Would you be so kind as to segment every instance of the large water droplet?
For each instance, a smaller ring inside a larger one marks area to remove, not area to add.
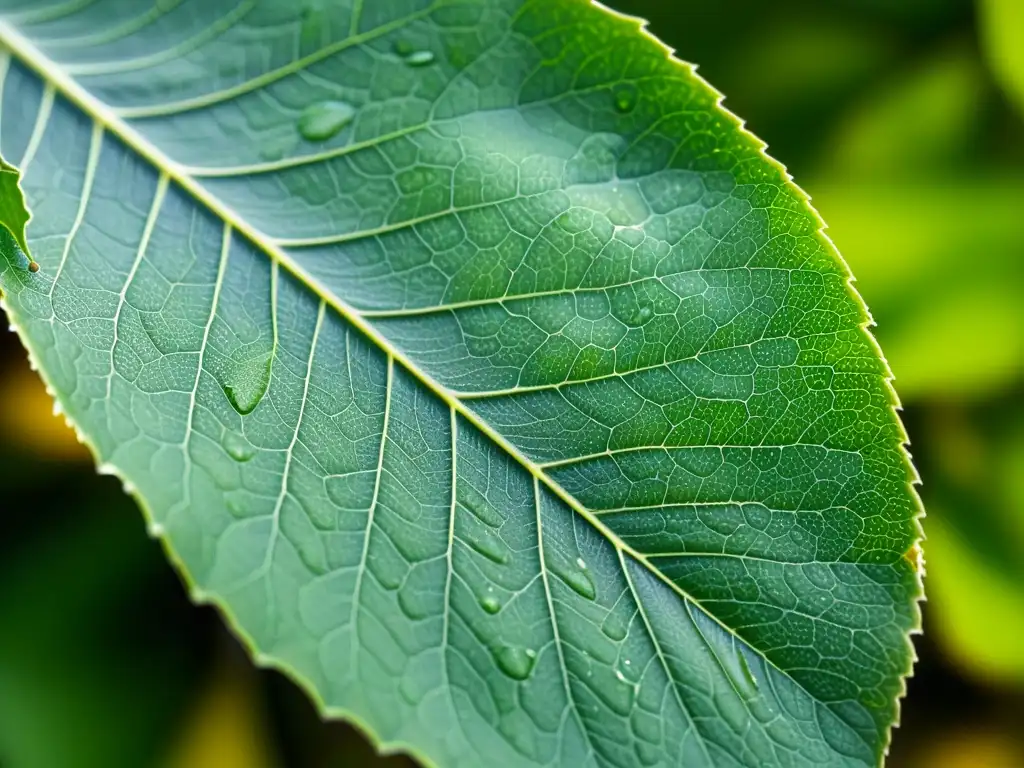
[[[617,613],[613,611],[607,617],[601,627],[602,630],[607,637],[616,642],[620,642],[625,639],[628,629],[626,623]]]
[[[495,655],[496,662],[501,670],[510,677],[516,680],[524,680],[530,676],[536,661],[536,652],[531,649],[526,649],[521,647],[505,645],[498,649]]]
[[[465,538],[472,548],[485,557],[498,564],[503,564],[508,562],[510,554],[508,548],[499,537],[487,529],[480,529]]]
[[[492,615],[496,614],[501,610],[502,606],[501,602],[494,596],[489,595],[482,598],[480,601],[481,608],[487,613]]]
[[[416,67],[429,65],[434,61],[435,57],[434,53],[428,50],[418,50],[407,54],[403,58],[407,65]]]
[[[583,560],[578,560],[576,568],[569,567],[558,569],[557,574],[570,588],[582,597],[588,600],[594,600],[596,596],[596,590],[594,582],[588,570],[584,567],[578,567]]]
[[[635,751],[642,765],[647,766],[655,766],[663,761],[663,756],[659,750],[654,746],[641,741],[635,741]]]
[[[272,354],[267,354],[235,365],[223,387],[224,392],[233,408],[241,415],[246,415],[252,412],[258,405],[264,396],[269,386],[271,372]]]
[[[505,518],[496,510],[484,496],[467,484],[462,484],[459,490],[459,502],[483,523],[493,528],[498,528],[505,522]]]
[[[641,675],[641,670],[633,663],[631,659],[623,659],[619,667],[616,671],[616,675],[620,681],[634,684],[638,682]]]
[[[241,435],[233,431],[229,431],[224,434],[223,446],[227,453],[235,460],[239,462],[246,462],[252,459],[255,454],[255,450],[251,444]]]
[[[725,666],[741,694],[746,698],[753,698],[758,692],[758,683],[749,665],[749,663],[743,651],[738,648],[735,649],[734,662],[735,666],[727,663]]]
[[[614,96],[614,101],[616,109],[621,113],[626,113],[630,112],[635,108],[637,100],[637,93],[635,87],[628,85],[624,85],[616,90]]]
[[[299,117],[298,128],[301,135],[309,141],[324,141],[334,136],[354,118],[356,111],[354,107],[347,103],[339,101],[325,101],[311,105],[305,109]]]

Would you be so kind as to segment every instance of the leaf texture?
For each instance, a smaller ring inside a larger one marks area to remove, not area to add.
[[[27,240],[43,269],[34,275],[6,232],[0,277],[9,313],[62,406],[108,471],[126,480],[199,598],[217,603],[262,663],[286,670],[331,714],[359,722],[381,745],[441,766],[870,765],[881,762],[913,655],[907,634],[918,626],[917,499],[885,363],[865,328],[869,319],[806,197],[719,102],[719,95],[642,30],[638,22],[578,0],[308,0],[294,4],[269,0],[0,0],[3,71],[0,151],[19,168],[32,217]]]

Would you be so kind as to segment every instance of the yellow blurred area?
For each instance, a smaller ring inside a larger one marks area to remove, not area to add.
[[[276,768],[270,757],[272,753],[266,735],[267,725],[258,708],[261,699],[254,687],[252,678],[230,664],[225,664],[218,669],[186,718],[182,728],[174,741],[167,759],[159,768]]]
[[[29,369],[27,364],[10,367],[0,372],[0,433],[11,449],[19,452],[24,451],[45,459],[70,462],[92,462],[89,449],[78,440],[74,431],[66,422],[64,416],[54,413],[54,402],[38,375]]]
[[[1024,764],[1024,754],[1019,743],[1003,730],[961,728],[938,735],[934,742],[924,749],[906,768],[1021,768]]]
[[[1024,595],[1019,580],[987,561],[941,516],[941,509],[933,509],[931,517],[926,521],[926,584],[930,600],[942,608],[929,614],[931,621],[924,631],[935,632],[956,664],[991,683],[1024,685]]]

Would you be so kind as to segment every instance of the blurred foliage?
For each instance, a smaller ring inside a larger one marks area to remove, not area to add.
[[[748,0],[609,0],[615,8],[650,19],[652,31],[693,62],[812,195],[877,321],[877,336],[896,374],[926,506],[927,605],[920,655],[889,765],[929,768],[1018,768],[1024,764],[1024,414],[1024,2],[1017,0]],[[321,722],[302,692],[276,674],[254,670],[211,609],[191,607],[158,546],[146,538],[141,517],[111,479],[94,476],[88,452],[51,412],[51,404],[12,335],[0,344],[0,476],[5,485],[0,553],[0,768],[136,768],[409,766],[403,757],[375,758],[369,745],[349,725]]]

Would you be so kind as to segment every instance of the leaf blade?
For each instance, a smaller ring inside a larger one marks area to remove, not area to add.
[[[459,129],[458,143],[471,161],[455,165],[463,173],[437,174],[415,161],[396,177],[399,193],[389,213],[363,200],[365,211],[347,204],[346,195],[356,196],[362,191],[349,190],[323,204],[326,218],[302,220],[294,206],[312,201],[296,191],[308,168],[273,168],[241,183],[221,173],[202,183],[182,170],[195,167],[188,157],[172,162],[151,136],[165,136],[144,121],[138,130],[125,123],[125,106],[107,107],[24,39],[7,29],[7,43],[126,144],[105,144],[124,166],[138,167],[144,199],[169,178],[174,181],[165,203],[179,223],[176,242],[182,243],[182,219],[206,234],[186,239],[193,249],[194,275],[163,262],[166,271],[177,269],[176,287],[202,287],[192,296],[162,298],[183,305],[173,312],[141,293],[127,303],[150,346],[137,331],[123,350],[122,369],[141,375],[174,354],[196,357],[197,330],[171,326],[186,319],[184,305],[210,306],[194,375],[163,371],[193,384],[184,441],[170,428],[163,441],[186,444],[184,455],[172,460],[187,467],[186,504],[155,481],[153,470],[134,457],[116,457],[154,509],[168,509],[159,520],[191,571],[218,588],[246,635],[267,654],[291,644],[286,656],[292,669],[329,701],[346,701],[346,712],[373,713],[373,730],[388,742],[413,743],[431,757],[445,753],[454,764],[482,748],[465,735],[458,745],[438,746],[437,735],[399,721],[390,700],[387,706],[353,685],[351,675],[368,651],[380,685],[433,679],[416,655],[399,643],[398,618],[417,624],[440,609],[425,597],[439,582],[435,564],[446,550],[450,580],[458,557],[465,570],[488,577],[493,586],[508,578],[518,554],[530,563],[517,590],[507,591],[507,600],[549,572],[561,598],[578,607],[602,597],[603,584],[617,583],[619,597],[636,589],[625,570],[644,566],[632,578],[654,579],[644,589],[676,599],[686,611],[677,622],[694,626],[690,654],[743,723],[754,723],[749,705],[737,704],[745,679],[761,677],[787,689],[786,696],[821,709],[836,726],[815,736],[797,728],[789,735],[772,734],[759,725],[747,741],[720,730],[729,717],[698,727],[693,719],[680,742],[647,730],[642,736],[622,730],[624,681],[608,667],[608,649],[592,648],[603,655],[606,676],[592,691],[586,658],[558,661],[572,683],[565,686],[561,712],[575,711],[575,730],[559,731],[559,718],[534,702],[533,707],[512,705],[555,657],[547,650],[556,642],[562,652],[554,599],[530,592],[533,611],[549,608],[548,630],[483,622],[487,597],[444,587],[450,601],[462,601],[463,634],[452,642],[474,663],[461,670],[461,684],[446,705],[451,722],[471,721],[473,735],[511,764],[551,759],[558,749],[576,751],[571,765],[590,759],[624,762],[654,758],[675,762],[714,736],[720,760],[781,760],[788,737],[815,757],[859,763],[877,760],[891,722],[893,696],[909,660],[904,632],[913,625],[916,576],[901,563],[915,537],[908,471],[898,447],[902,433],[892,414],[885,367],[861,327],[866,315],[851,293],[845,272],[817,228],[821,225],[780,169],[761,155],[761,147],[717,107],[718,95],[641,36],[635,25],[601,16],[584,4],[558,3],[552,11],[577,38],[546,37],[548,10],[536,4],[516,5],[514,43],[582,54],[593,42],[585,21],[622,42],[627,53],[646,50],[647,64],[661,57],[668,68],[662,75],[710,116],[713,133],[725,146],[702,146],[698,139],[679,145],[682,166],[658,174],[657,146],[649,145],[645,155],[613,132],[586,128],[550,106],[573,107],[574,89],[561,101],[545,100],[544,86],[528,79],[520,87],[516,110],[454,112],[443,102],[451,81],[441,83],[441,96],[433,109],[433,120]],[[788,636],[825,631],[829,620],[813,619],[814,603],[838,589],[859,606],[877,601],[903,613],[889,623],[867,611],[843,617],[846,623],[827,640],[848,653],[868,657],[850,638],[861,632],[882,634],[870,641],[890,650],[884,668],[843,688],[843,675],[850,667],[821,661],[812,675],[800,668],[818,650],[809,646],[791,654],[772,644],[771,615],[789,617]],[[505,285],[483,269],[460,281],[457,269],[447,287],[403,278],[398,271],[375,281],[360,271],[367,243],[416,247],[406,234],[412,231],[442,254],[451,247],[453,221],[474,244],[454,265],[502,266],[518,259],[525,266]],[[604,522],[602,514],[628,514],[625,525],[647,516],[675,514],[675,525],[708,529],[668,566],[654,565],[650,545]],[[225,382],[239,348],[250,361],[269,348],[273,360],[265,396],[249,410],[224,402]],[[338,596],[317,586],[323,576],[335,589],[353,594],[348,627],[333,641],[315,616],[294,615],[294,604],[302,605],[292,581],[303,579],[319,606],[335,606]],[[341,511],[354,512],[364,532],[361,566],[352,586],[331,544],[343,531],[318,529],[341,526]],[[723,593],[717,575],[726,555],[735,578],[754,589],[775,585],[768,606],[748,605]],[[376,524],[403,519],[403,511],[445,524],[448,543],[435,530],[423,541],[408,540],[397,527],[373,538]],[[788,423],[759,427],[754,422],[737,423],[741,403],[748,407],[772,383],[780,395],[756,400],[761,420],[798,395],[804,405],[792,409]],[[328,427],[346,433],[337,421],[339,413],[358,421],[363,441],[375,442],[375,451],[354,447],[348,456],[331,456]],[[578,85],[582,99],[612,96],[609,125],[643,108],[650,93],[623,99],[599,80],[597,86]],[[752,566],[735,558],[756,544],[786,534],[785,552],[797,561]],[[677,694],[699,687],[686,670],[663,661],[662,673],[652,672],[647,687]],[[136,271],[160,262],[160,254],[146,252],[146,227],[138,223],[138,243],[118,294],[124,300],[132,289]],[[748,240],[789,238],[806,249],[778,247],[742,263],[749,282],[730,283]],[[675,256],[683,270],[661,272],[656,238],[666,247],[672,230],[689,224],[693,237]],[[847,414],[822,427],[816,411],[830,398],[849,398],[848,413],[872,413],[867,434]],[[426,142],[434,156],[454,162],[443,130],[428,139],[419,134],[403,134],[387,145],[394,162],[408,156],[404,140],[413,135]],[[205,522],[190,519],[188,495],[200,481],[207,499],[221,498],[224,510]],[[527,289],[545,286],[530,268],[556,261],[570,282],[558,296]],[[539,538],[538,510],[549,506],[552,531],[571,523],[572,538],[547,552]],[[277,492],[261,492],[274,502],[258,517],[248,516],[261,502],[241,478],[257,483],[262,476],[248,472],[282,476]],[[355,177],[371,171],[379,146],[361,144],[369,153],[334,155]],[[865,499],[885,490],[905,503],[891,512],[899,523],[887,526]],[[589,442],[605,451],[551,446],[551,424],[560,435],[587,430]],[[125,386],[114,377],[123,302],[115,310],[107,392]],[[400,571],[402,560],[415,589],[383,572],[365,578],[372,562],[389,562]],[[828,526],[867,527],[857,513],[843,507],[856,503],[877,530],[825,537]],[[684,725],[684,715],[708,706],[708,692],[703,697],[686,693],[675,717]],[[346,360],[346,371],[313,364],[322,327],[329,360]],[[402,428],[394,437],[370,423],[390,424],[390,404],[396,387]],[[504,241],[530,239],[547,247],[533,253],[498,249]],[[364,600],[377,605],[376,631],[358,629]],[[805,595],[788,605],[777,588],[796,577]],[[774,316],[753,305],[754,285],[782,308]],[[318,409],[319,423],[302,425],[310,393],[327,403]],[[534,186],[524,198],[509,194],[513,169]],[[376,392],[369,414],[361,411],[353,376],[362,375],[361,392]],[[418,690],[392,692],[416,712],[426,694]],[[466,455],[479,454],[474,462],[455,461],[456,433],[466,433]],[[613,556],[597,588],[586,564]],[[866,482],[865,464],[875,462],[882,476],[866,491],[856,484]],[[595,416],[601,409],[619,409],[616,432]],[[509,138],[501,156],[490,158],[488,136]],[[594,643],[596,619],[584,624],[576,643]],[[114,456],[123,442],[103,434],[102,456]],[[502,4],[467,4],[466,9],[502,16]],[[463,382],[492,397],[471,400],[460,397]],[[135,154],[158,168],[163,182],[150,180]],[[489,697],[474,691],[470,669],[489,684]],[[622,283],[622,270],[640,269],[647,281]],[[472,490],[465,501],[459,501],[460,464],[472,478],[461,485]],[[391,460],[385,473],[385,446],[410,459],[406,464]],[[230,504],[250,505],[243,519],[232,523]],[[488,478],[496,472],[510,489],[497,495]],[[722,151],[735,162],[735,177],[719,168]],[[294,470],[302,486],[305,502],[288,490]],[[323,49],[341,53],[359,50],[342,40]],[[434,8],[430,23],[440,26],[451,8]],[[706,232],[685,217],[704,209]],[[538,125],[560,126],[558,139],[545,138]],[[131,65],[118,76],[123,89],[139,69]],[[540,462],[569,460],[581,465],[547,469]],[[550,168],[561,163],[560,186],[551,187]],[[191,107],[213,105],[211,97],[178,102]],[[695,418],[666,417],[674,405],[677,413],[688,406]],[[321,638],[302,636],[304,625],[320,626]],[[562,315],[578,325],[564,333],[556,327]],[[854,350],[833,360],[828,344]],[[594,353],[588,358],[579,340],[589,334]],[[879,573],[859,563],[880,555]],[[68,408],[80,423],[87,420],[80,404]],[[552,225],[536,220],[562,206]],[[693,510],[712,510],[711,521],[692,517]],[[453,196],[448,206],[434,194],[447,188]],[[288,628],[273,611],[293,611]],[[596,735],[621,731],[617,740],[595,741]],[[591,301],[569,313],[563,301]],[[829,365],[836,368],[823,390],[820,379]],[[688,215],[679,199],[702,203]],[[265,74],[254,79],[255,87],[274,86]],[[364,497],[366,509],[351,509],[352,497]],[[429,317],[409,316],[407,310],[433,309]],[[162,426],[152,413],[135,423]],[[240,84],[220,92],[244,98]],[[495,711],[505,713],[496,726],[485,721]],[[505,514],[496,530],[482,521]],[[200,535],[214,522],[222,536]],[[829,447],[833,441],[853,443],[853,450]],[[339,463],[339,471],[327,471],[325,456]],[[737,518],[740,534],[722,533]],[[430,427],[411,428],[432,412]],[[823,564],[806,553],[824,548]],[[447,649],[441,654],[446,665],[458,662]],[[579,711],[584,707],[597,707],[591,721]],[[364,315],[401,309],[398,317]],[[401,29],[401,24],[384,22],[374,29]],[[492,678],[496,667],[515,683]],[[562,632],[569,633],[572,614],[562,619]],[[269,305],[269,317],[247,310]],[[392,375],[392,359],[401,363],[401,376]],[[369,194],[379,196],[383,187],[368,183]],[[358,39],[363,46],[374,42],[369,31]],[[734,194],[737,179],[747,182],[741,195]],[[788,521],[769,533],[773,517]],[[324,303],[335,309],[324,326]],[[489,336],[516,343],[484,344]],[[575,239],[584,242],[584,252],[573,253]],[[688,392],[692,402],[677,403],[680,392]],[[349,389],[347,399],[325,395]],[[273,183],[292,192],[284,196],[273,190]],[[881,447],[872,443],[880,433],[888,442]],[[353,375],[350,356],[362,360]],[[261,253],[273,256],[272,266],[260,260]],[[536,734],[557,732],[547,743]],[[183,349],[175,334],[192,340]],[[443,300],[460,306],[437,310]],[[294,277],[279,276],[279,263]],[[875,695],[875,700],[857,701],[858,695]],[[210,547],[231,555],[213,557]],[[321,469],[318,492],[313,469]],[[353,16],[345,30],[359,28]],[[401,666],[418,662],[415,673]],[[753,662],[736,643],[753,652]],[[715,326],[698,327],[703,317]],[[383,591],[365,593],[364,584]],[[649,640],[644,654],[655,656]],[[517,539],[533,530],[533,540]],[[329,666],[322,659],[325,653],[335,662]],[[578,541],[589,536],[585,552]],[[486,307],[465,302],[490,302]]]

